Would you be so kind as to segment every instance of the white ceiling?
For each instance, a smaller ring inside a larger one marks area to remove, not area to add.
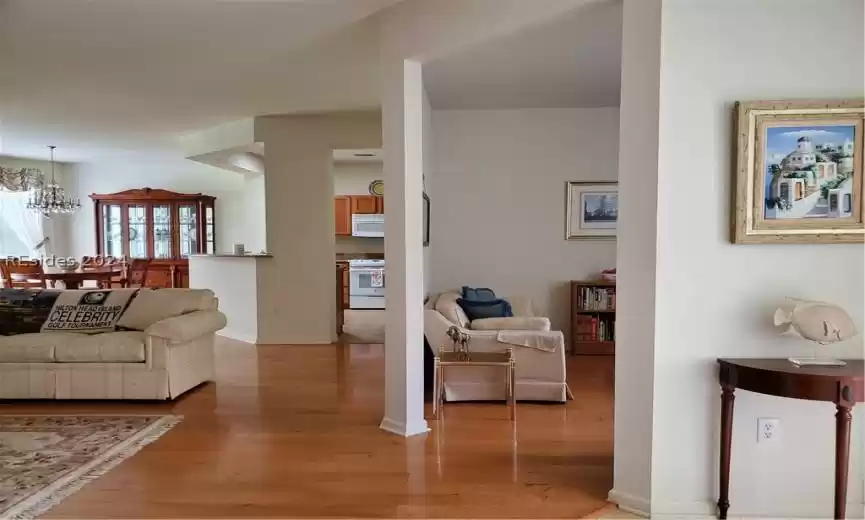
[[[619,106],[622,23],[622,0],[605,0],[576,9],[552,22],[531,27],[426,64],[423,71],[425,85],[432,107],[443,109],[547,108]]]
[[[84,161],[124,155],[168,153],[177,135],[260,114],[373,107],[379,104],[377,30],[370,20],[339,30],[399,0],[0,0],[0,155],[45,158],[45,145],[56,144],[58,161]]]
[[[375,18],[369,16],[399,0],[0,0],[0,155],[46,159],[46,144],[57,145],[57,160],[70,162],[142,157],[181,157],[177,137],[254,115],[368,108],[379,106],[379,37]],[[487,108],[609,106],[618,104],[621,30],[621,0],[597,0],[553,22],[471,48],[425,66],[425,81],[433,106],[439,108]]]

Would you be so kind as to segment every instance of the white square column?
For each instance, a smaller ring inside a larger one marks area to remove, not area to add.
[[[614,487],[608,497],[625,510],[647,515],[651,514],[654,393],[655,313],[657,253],[656,249],[659,169],[658,164],[658,144],[662,0],[626,0],[623,7],[623,24],[619,151],[619,210],[617,252],[618,282],[616,324],[614,471]]]
[[[423,352],[423,300],[424,296],[423,261],[423,100],[422,66],[419,62],[393,58],[382,63],[383,81],[382,116],[384,149],[386,290],[385,393],[385,415],[381,423],[381,429],[403,436],[416,435],[428,431],[424,415]]]

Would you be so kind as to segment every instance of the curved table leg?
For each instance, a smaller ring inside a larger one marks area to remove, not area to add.
[[[721,428],[720,447],[720,491],[718,503],[718,518],[723,520],[727,518],[727,513],[730,505],[729,500],[729,484],[731,453],[733,413],[735,394],[734,393],[735,387],[731,385],[722,384]]]

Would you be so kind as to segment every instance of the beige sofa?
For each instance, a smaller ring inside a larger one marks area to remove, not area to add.
[[[131,302],[118,323],[137,330],[129,330],[89,335],[69,332],[47,332],[0,337],[0,399],[135,399],[158,400],[174,399],[188,390],[214,377],[214,333],[226,325],[226,318],[218,309],[217,299],[210,290],[176,289],[161,289],[154,291],[141,291]]]
[[[564,335],[559,331],[551,331],[549,319],[534,316],[531,301],[525,298],[506,298],[512,306],[514,318],[493,318],[471,322],[456,302],[460,295],[448,292],[431,298],[425,309],[425,335],[431,347],[436,350],[441,346],[451,346],[452,342],[447,335],[447,330],[453,325],[470,335],[469,349],[475,352],[503,352],[509,347],[513,347],[516,363],[516,400],[564,402],[569,395],[566,380]],[[446,399],[450,401],[499,400],[505,399],[504,373],[499,367],[461,367],[457,369],[446,371],[444,381]],[[532,346],[503,342],[507,335],[519,337]]]

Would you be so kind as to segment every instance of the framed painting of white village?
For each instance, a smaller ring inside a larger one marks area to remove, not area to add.
[[[837,101],[765,101],[741,102],[736,104],[737,130],[736,185],[734,202],[732,239],[734,243],[861,243],[865,239],[863,165],[863,134],[865,123],[865,103],[861,100],[841,100]]]

